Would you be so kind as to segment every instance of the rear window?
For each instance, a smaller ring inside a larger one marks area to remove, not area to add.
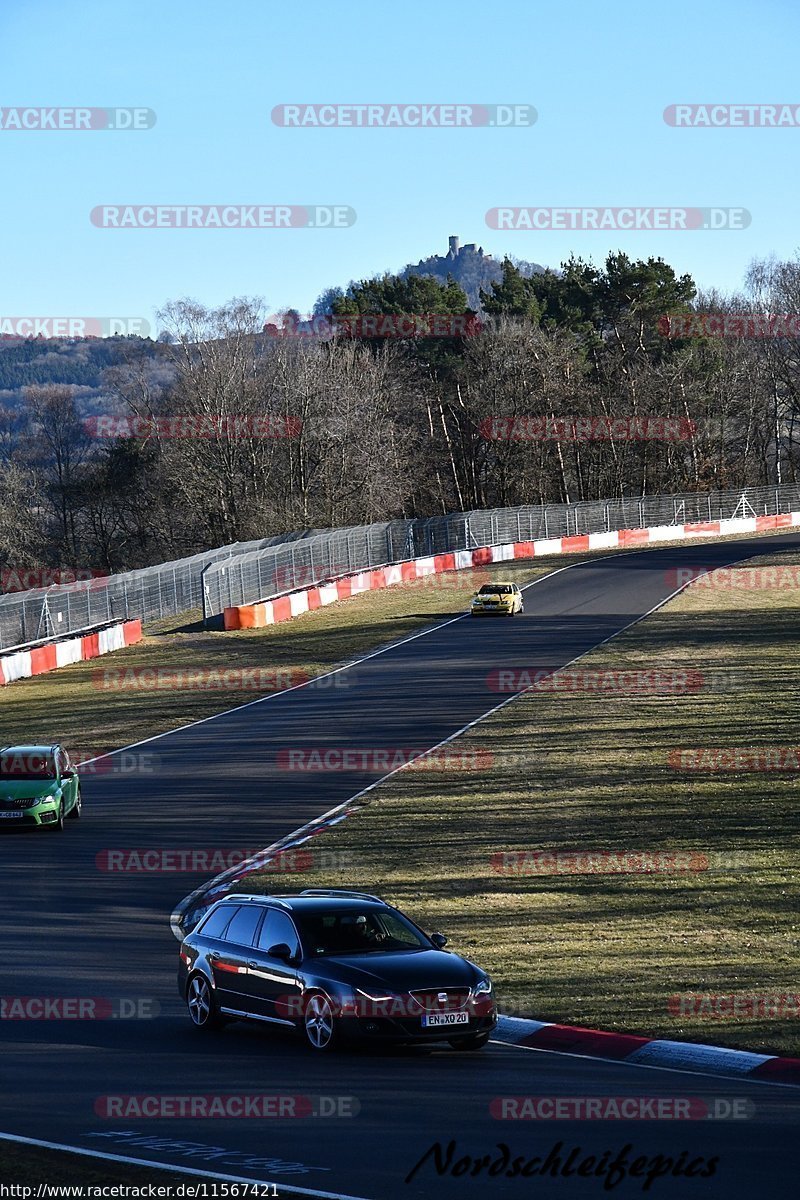
[[[263,910],[261,906],[256,904],[241,906],[234,916],[225,934],[226,941],[248,946],[253,944],[254,936]]]
[[[211,912],[198,929],[198,933],[208,937],[221,937],[233,914],[239,910],[237,905],[223,905]]]

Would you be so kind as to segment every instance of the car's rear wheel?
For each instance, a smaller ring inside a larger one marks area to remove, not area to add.
[[[490,1036],[490,1032],[484,1032],[448,1039],[450,1046],[454,1049],[459,1050],[472,1051],[482,1049],[488,1043]]]
[[[70,819],[74,819],[76,820],[80,818],[82,809],[82,800],[80,788],[78,788],[74,805],[69,814]]]
[[[202,974],[198,973],[190,977],[187,987],[186,1001],[191,1021],[196,1028],[203,1031],[218,1030],[225,1024],[224,1020],[218,1010],[214,994],[206,978]]]
[[[339,1040],[339,1035],[332,1005],[328,997],[320,993],[316,993],[310,997],[306,1005],[304,1013],[304,1029],[307,1042],[312,1049],[318,1052],[326,1052],[335,1048]]]

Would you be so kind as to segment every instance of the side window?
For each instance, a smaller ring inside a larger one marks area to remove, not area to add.
[[[226,941],[235,943],[244,946],[251,946],[263,909],[261,905],[251,903],[238,909],[229,926],[225,935]]]
[[[58,766],[59,774],[62,775],[67,771],[71,770],[71,764],[67,752],[63,749],[59,749],[58,754]]]
[[[238,906],[232,905],[222,905],[209,915],[199,927],[198,933],[205,937],[221,937],[233,914],[238,911]]]
[[[266,952],[273,946],[282,943],[288,944],[294,956],[298,956],[300,951],[297,935],[292,921],[286,914],[276,909],[268,909],[259,937],[258,945],[260,949]]]

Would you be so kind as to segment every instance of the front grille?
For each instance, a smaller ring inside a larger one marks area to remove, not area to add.
[[[28,798],[8,797],[0,797],[0,807],[7,810],[12,809],[24,808],[34,802]]]
[[[460,1011],[466,1008],[471,994],[470,989],[461,987],[457,988],[449,987],[450,988],[431,989],[412,991],[410,994],[414,1002],[425,1012],[447,1012]]]

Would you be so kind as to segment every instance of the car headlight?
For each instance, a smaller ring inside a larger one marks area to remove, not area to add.
[[[488,977],[483,977],[477,984],[474,989],[474,996],[488,996],[492,994],[493,989],[492,980]]]
[[[27,800],[25,807],[30,808],[43,804],[50,803],[54,798],[50,796],[36,797],[32,797]]]

